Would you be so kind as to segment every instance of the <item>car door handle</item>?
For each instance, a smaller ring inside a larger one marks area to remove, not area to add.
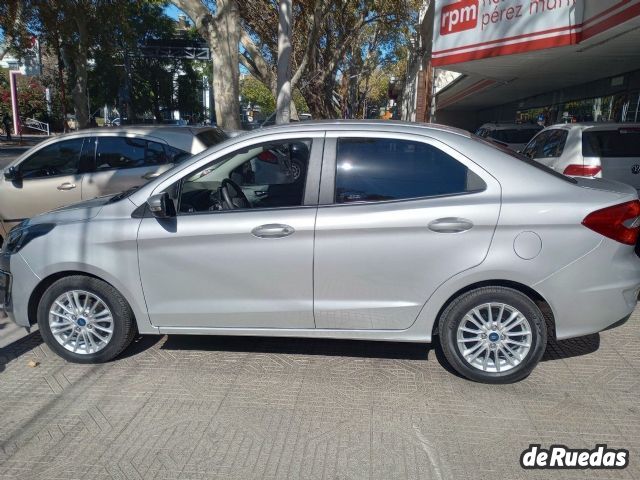
[[[448,217],[446,218],[441,218],[433,221],[429,223],[428,228],[433,231],[439,233],[458,233],[466,231],[473,227],[473,223],[467,219],[454,217]]]
[[[142,176],[141,178],[144,179],[148,180],[156,178],[160,176],[160,173],[155,173],[151,172]]]
[[[64,191],[71,190],[75,188],[76,188],[76,184],[67,182],[65,182],[57,187],[58,190]]]
[[[251,233],[255,236],[259,238],[282,238],[290,235],[294,233],[295,229],[289,225],[279,224],[266,224],[254,228]]]
[[[266,196],[268,192],[266,191],[254,191],[255,196],[257,197],[261,197]]]

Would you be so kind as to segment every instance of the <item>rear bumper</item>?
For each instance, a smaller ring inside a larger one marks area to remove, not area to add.
[[[557,339],[565,339],[595,333],[620,325],[626,321],[636,307],[640,286],[640,260],[633,250],[612,240],[605,239],[597,248],[577,261],[567,266],[533,287],[550,303],[554,312]]]

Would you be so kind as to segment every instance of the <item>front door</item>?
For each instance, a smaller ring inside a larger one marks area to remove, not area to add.
[[[316,224],[314,268],[314,311],[317,328],[338,329],[406,329],[412,325],[426,301],[443,282],[460,272],[480,264],[487,254],[499,214],[500,188],[496,180],[467,159],[445,145],[416,136],[387,137],[382,133],[363,132],[361,136],[327,136],[323,166],[321,195]]]
[[[4,180],[5,185],[0,190],[0,212],[4,221],[10,224],[81,200],[81,175],[79,171],[80,158],[83,142],[82,137],[53,143],[38,149],[18,165],[19,177],[12,181]]]
[[[190,170],[182,179],[168,188],[177,205],[177,217],[168,219],[143,218],[138,235],[140,274],[152,325],[163,327],[208,328],[314,328],[313,311],[313,246],[322,137],[284,140],[249,145],[219,159]],[[284,162],[272,167],[282,169],[261,178],[262,163],[271,154],[290,155],[292,142],[308,146],[306,162],[314,164],[317,172],[305,179],[305,185],[295,182]],[[255,196],[254,185],[259,185],[262,196]]]

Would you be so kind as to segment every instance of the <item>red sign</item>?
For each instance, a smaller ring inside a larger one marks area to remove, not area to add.
[[[478,20],[478,0],[461,0],[443,7],[442,6],[440,22],[440,35],[445,35],[475,28]]]

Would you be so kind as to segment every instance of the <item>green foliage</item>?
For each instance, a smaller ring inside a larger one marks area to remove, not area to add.
[[[275,111],[276,102],[272,93],[263,83],[251,76],[248,76],[241,80],[240,89],[242,101],[245,105],[259,106],[264,116],[268,116]]]

